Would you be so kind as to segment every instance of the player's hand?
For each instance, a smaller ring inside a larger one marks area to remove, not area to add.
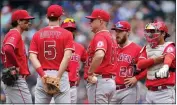
[[[97,82],[97,77],[93,74],[94,75],[89,75],[87,79],[88,82],[94,84]]]
[[[158,56],[160,57],[153,58],[155,64],[158,64],[163,62],[164,60],[164,56]]]
[[[137,82],[137,80],[135,76],[133,77],[124,79],[124,82],[126,86],[134,86]]]
[[[169,66],[168,65],[164,65],[159,71],[155,73],[155,77],[158,78],[167,78],[169,75],[169,71],[168,73],[169,69]]]
[[[45,84],[46,82],[46,78],[49,76],[47,75],[43,75],[45,76],[41,77],[42,83]]]

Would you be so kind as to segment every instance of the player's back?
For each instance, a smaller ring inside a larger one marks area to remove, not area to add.
[[[59,67],[61,62],[64,55],[64,51],[68,49],[72,49],[73,40],[72,33],[58,26],[48,26],[44,28],[43,28],[36,33],[33,37],[33,39],[30,48],[30,52],[36,52],[38,54],[38,58],[44,70],[45,69],[53,69],[58,70]],[[32,43],[36,43],[35,47],[36,45],[37,47],[35,48],[32,44]]]

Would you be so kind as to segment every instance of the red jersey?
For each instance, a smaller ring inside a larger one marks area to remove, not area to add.
[[[61,62],[63,58],[64,54],[64,51],[69,49],[74,51],[73,46],[73,37],[72,33],[58,26],[48,26],[44,28],[43,28],[34,34],[34,35],[31,41],[30,48],[30,53],[33,53],[37,54],[38,58],[43,69],[49,69],[58,70]]]
[[[117,51],[118,53],[117,63],[117,67],[116,67],[117,69],[116,84],[120,84],[120,85],[124,84],[124,79],[128,77],[132,77],[135,75],[133,75],[135,71],[134,64],[135,64],[137,59],[138,59],[140,53],[141,47],[133,42],[131,42],[131,43],[123,47],[124,48],[118,47]]]
[[[175,79],[176,75],[174,71],[170,71],[169,69],[170,76],[167,78],[160,78],[151,80],[147,78],[146,82],[146,86],[148,87],[153,86],[168,85],[174,85],[175,83]],[[170,68],[171,70],[172,68],[175,69],[176,67],[176,57],[175,57],[176,53],[175,47],[173,43],[172,43],[168,45],[167,45],[162,52],[163,52],[163,56],[164,55],[168,53],[169,55],[169,53],[173,55],[175,58],[175,60],[174,59],[171,65]],[[144,47],[144,50],[143,48],[141,54],[140,59],[148,59],[146,47]],[[163,47],[163,45],[159,45],[159,46]]]
[[[74,82],[79,80],[79,73],[80,65],[80,61],[85,62],[86,60],[86,50],[85,49],[81,44],[74,42],[74,45],[75,51],[72,55],[71,59],[68,66],[69,76],[69,81],[70,81]]]
[[[84,68],[90,68],[90,65],[94,56],[95,52],[98,50],[103,50],[105,53],[105,55],[103,59],[101,64],[99,66],[94,72],[94,73],[99,74],[111,74],[116,75],[115,65],[116,61],[116,51],[117,45],[116,47],[115,41],[112,37],[108,30],[104,30],[97,32],[94,37],[91,41],[87,51],[88,57],[87,56],[86,66],[89,66]]]
[[[3,47],[8,44],[12,46],[13,46],[15,53],[16,58],[17,60],[17,64],[20,69],[19,74],[24,75],[29,75],[30,73],[28,68],[28,64],[26,52],[24,43],[22,39],[22,37],[18,30],[15,29],[11,29],[6,35],[3,41],[2,49],[1,54],[2,52],[2,60],[4,61],[2,61],[4,65],[4,67],[7,67],[5,68],[12,66],[16,66],[11,64],[10,65],[10,60],[12,59],[6,59],[6,56],[4,52]]]

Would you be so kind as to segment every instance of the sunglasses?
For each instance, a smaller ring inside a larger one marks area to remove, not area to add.
[[[66,18],[63,22],[63,23],[67,23],[70,22],[75,23],[75,20],[71,18]]]

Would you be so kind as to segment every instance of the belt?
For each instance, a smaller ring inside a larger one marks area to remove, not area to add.
[[[176,71],[176,68],[169,68],[169,71],[174,72]]]
[[[76,86],[77,85],[77,81],[73,82],[74,81],[70,81],[70,87]]]
[[[166,89],[168,88],[168,87],[164,85],[162,86],[150,87],[148,87],[148,90],[155,91]]]
[[[115,76],[111,74],[100,74],[102,75],[98,75],[98,77],[101,76],[99,77],[106,78],[115,78]]]
[[[116,85],[116,90],[125,89],[123,88],[128,88],[128,86],[124,85]]]
[[[42,69],[45,71],[49,70],[53,70],[57,71],[59,70],[53,69]]]

